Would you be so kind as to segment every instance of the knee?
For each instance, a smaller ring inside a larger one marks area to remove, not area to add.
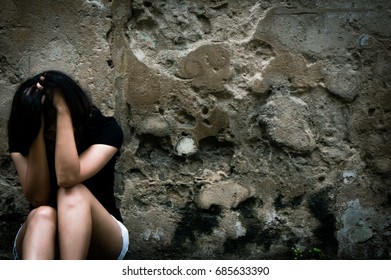
[[[40,207],[33,209],[31,215],[32,213],[30,220],[33,224],[37,224],[51,226],[55,226],[57,222],[57,212],[55,208],[48,206],[40,206]]]
[[[59,188],[58,192],[57,193],[57,197],[58,207],[61,208],[72,208],[76,206],[80,206],[84,205],[87,201],[86,200],[86,191],[88,191],[86,187],[82,184],[80,184],[67,188]]]

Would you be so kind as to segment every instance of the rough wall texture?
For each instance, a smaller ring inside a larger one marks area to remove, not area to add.
[[[95,103],[106,113],[117,117],[125,133],[125,141],[117,168],[117,187],[118,201],[130,232],[130,259],[278,259],[282,258],[389,259],[391,254],[391,147],[389,143],[391,124],[391,2],[386,0],[327,1],[315,0],[253,0],[243,1],[203,0],[136,1],[116,0],[84,0],[61,1],[0,0],[0,113],[0,258],[9,258],[15,233],[26,214],[27,204],[22,197],[7,150],[6,128],[11,99],[17,83],[43,69],[60,69],[74,76],[92,96]]]

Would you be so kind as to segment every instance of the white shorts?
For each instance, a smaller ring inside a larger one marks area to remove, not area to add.
[[[113,217],[117,222],[119,226],[121,231],[122,243],[122,248],[120,254],[117,259],[118,260],[123,260],[125,256],[128,251],[129,241],[129,233],[126,227],[119,221],[113,216]]]
[[[17,253],[16,246],[16,242],[19,234],[22,228],[23,224],[22,224],[19,229],[16,235],[13,246],[13,250],[14,260],[19,260],[19,257]]]
[[[122,243],[122,248],[117,260],[123,260],[125,256],[128,251],[129,241],[129,233],[126,227],[119,221],[113,216],[114,219],[116,220],[121,231]],[[14,260],[19,260],[19,257],[17,253],[16,246],[16,242],[21,229],[22,229],[23,224],[22,224],[19,229],[16,235],[13,246],[13,250]]]

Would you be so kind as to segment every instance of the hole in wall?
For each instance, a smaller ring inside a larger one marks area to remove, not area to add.
[[[375,108],[372,108],[368,109],[368,115],[369,117],[373,117],[375,113],[376,109]]]

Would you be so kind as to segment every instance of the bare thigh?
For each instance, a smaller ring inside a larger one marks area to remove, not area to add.
[[[53,208],[49,206],[41,206],[41,207],[33,209],[28,215],[28,216],[26,220],[21,227],[18,233],[16,241],[16,250],[19,257],[23,256],[22,255],[22,249],[24,240],[26,236],[26,232],[28,228],[32,226],[36,223],[38,219],[48,219],[48,223],[56,224],[56,210]],[[39,228],[36,230],[46,230],[46,228]],[[57,244],[53,244],[54,248]]]
[[[122,237],[121,232],[116,220],[112,216],[92,194],[87,187],[82,184],[77,185],[66,189],[60,189],[58,195],[59,209],[58,207],[59,215],[61,215],[61,211],[67,211],[67,207],[78,201],[82,203],[87,203],[89,207],[86,207],[90,210],[91,216],[91,237],[88,254],[88,259],[116,259],[121,252],[122,244]],[[65,208],[59,207],[65,205]]]

